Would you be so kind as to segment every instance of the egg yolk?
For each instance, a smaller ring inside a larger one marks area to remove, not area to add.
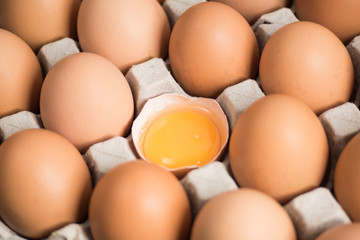
[[[220,135],[216,126],[207,116],[196,111],[186,110],[179,110],[164,115],[157,119],[149,129],[144,140],[144,153],[146,158],[150,161],[157,164],[165,166],[171,169],[187,166],[196,165],[200,166],[209,162],[218,154],[220,147]]]

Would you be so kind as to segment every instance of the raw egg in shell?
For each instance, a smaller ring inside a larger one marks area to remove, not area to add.
[[[204,98],[190,98],[176,94],[165,94],[149,100],[133,123],[132,131],[132,135],[135,147],[141,158],[153,163],[160,165],[173,172],[179,177],[184,175],[188,170],[204,165],[221,157],[228,139],[229,132],[227,119],[222,110],[215,100]]]

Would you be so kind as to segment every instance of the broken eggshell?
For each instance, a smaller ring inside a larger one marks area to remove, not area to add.
[[[229,133],[229,128],[226,116],[218,103],[214,99],[199,97],[187,97],[182,95],[171,93],[167,93],[148,100],[140,113],[133,123],[132,130],[131,132],[135,148],[139,156],[146,161],[152,162],[145,157],[144,148],[144,143],[147,132],[155,121],[166,114],[179,110],[199,108],[203,109],[205,114],[215,125],[220,136],[220,145],[219,150],[216,156],[204,165],[217,160],[221,159],[228,141]],[[176,168],[169,168],[165,166],[161,166],[169,171],[174,173],[180,180],[187,172],[200,166],[198,165],[187,165]]]

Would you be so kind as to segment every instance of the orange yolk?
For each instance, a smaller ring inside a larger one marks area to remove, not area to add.
[[[164,115],[157,119],[149,129],[144,140],[144,153],[146,158],[150,161],[157,164],[165,166],[171,169],[188,166],[196,165],[200,166],[209,162],[218,154],[220,147],[220,135],[216,126],[207,116],[198,112],[189,110],[179,110]]]

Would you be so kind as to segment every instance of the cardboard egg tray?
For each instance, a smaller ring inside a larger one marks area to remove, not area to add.
[[[331,109],[325,112],[319,116],[327,135],[330,151],[329,170],[321,187],[300,195],[284,206],[294,224],[299,240],[314,239],[324,231],[336,225],[350,223],[349,218],[338,203],[331,192],[332,188],[335,164],[342,150],[346,144],[356,133],[360,132],[360,112],[358,107],[360,102],[360,92],[358,88],[360,80],[360,35],[346,46],[353,61],[355,72],[355,94],[351,101]],[[129,70],[126,76],[132,90],[137,114],[139,113],[147,100],[164,93],[175,93],[187,95],[172,77],[169,64],[162,59],[155,58],[134,66]],[[223,160],[214,162],[189,172],[181,181],[189,197],[194,217],[208,200],[220,193],[238,188],[232,176],[229,164],[229,159],[226,155]],[[83,156],[90,170],[95,184],[108,170],[117,165],[129,161],[134,161],[137,157],[130,137],[115,137],[91,146]],[[216,99],[224,111],[228,119],[230,128],[232,130],[239,115],[251,104],[264,95],[256,79],[248,79],[224,90]],[[252,26],[258,41],[261,51],[271,35],[281,27],[289,23],[298,21],[294,14],[293,8],[284,8],[264,15]],[[39,60],[45,73],[58,61],[66,56],[80,51],[78,43],[71,39],[66,38],[43,46],[38,54]],[[23,129],[34,128],[43,128],[40,116],[27,111],[23,111],[0,119],[0,140],[3,141],[13,134]],[[84,240],[92,239],[88,221],[80,224],[70,224],[52,233],[47,239]],[[183,12],[193,5],[205,1],[201,0],[166,0],[163,5],[172,26]],[[0,221],[0,239],[16,240],[25,239],[19,236]]]

